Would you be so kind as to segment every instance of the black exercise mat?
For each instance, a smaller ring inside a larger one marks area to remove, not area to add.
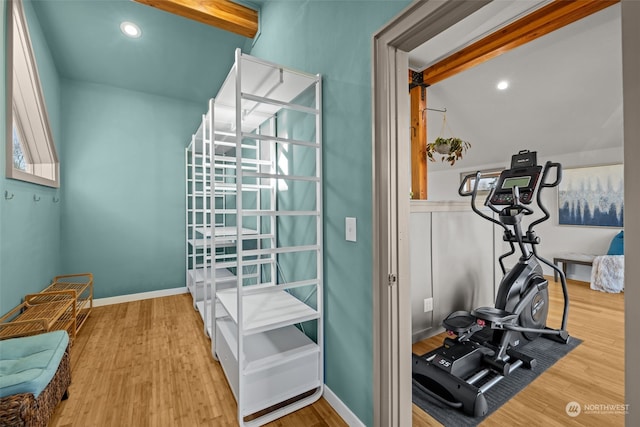
[[[572,336],[568,345],[543,338],[539,338],[519,349],[523,353],[537,359],[537,366],[532,370],[521,368],[516,370],[493,387],[485,394],[488,405],[487,416],[474,418],[465,414],[460,410],[451,408],[430,398],[413,386],[412,399],[415,404],[441,423],[447,427],[467,427],[476,426],[528,385],[543,372],[579,345],[582,341]]]

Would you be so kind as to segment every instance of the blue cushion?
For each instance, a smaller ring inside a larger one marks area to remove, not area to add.
[[[67,331],[56,331],[33,336],[9,339],[0,341],[0,398],[21,393],[33,393],[36,398],[46,387],[54,376],[65,352],[69,339]]]
[[[625,232],[621,231],[612,239],[607,255],[624,255],[624,233]]]

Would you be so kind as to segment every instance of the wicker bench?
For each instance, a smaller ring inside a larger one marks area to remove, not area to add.
[[[40,304],[31,304],[29,294],[25,301],[0,318],[0,339],[5,339],[35,335],[56,330],[66,330],[71,338],[74,336],[76,325],[75,318],[76,307],[75,292],[71,290],[65,291],[55,292],[61,299]]]
[[[45,289],[38,293],[26,295],[23,302],[0,318],[0,339],[5,339],[38,334],[55,330],[66,330],[73,343],[77,333],[85,322],[92,310],[93,304],[93,275],[89,273],[83,273],[61,276],[56,276],[51,284]]]
[[[54,411],[59,402],[67,397],[71,378],[69,347],[70,341],[66,331],[55,331],[50,333],[10,339],[0,341],[0,426],[47,426]]]

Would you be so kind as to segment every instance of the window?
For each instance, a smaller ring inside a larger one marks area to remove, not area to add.
[[[16,123],[15,117],[14,117],[12,129],[13,164],[13,168],[26,172],[29,172],[27,162],[25,157],[22,140],[24,139]]]
[[[8,61],[12,72],[7,74],[8,97],[7,102],[6,177],[59,188],[59,168],[57,155],[50,127],[42,90],[21,0],[14,0],[9,10],[10,24],[8,30]]]
[[[480,180],[478,184],[478,189],[477,194],[483,195],[489,193],[497,181],[497,180],[504,168],[498,169],[481,170],[481,176]],[[475,184],[475,179],[469,179],[466,183],[464,190],[466,191],[470,191],[474,188]],[[465,173],[461,173],[460,176],[461,183],[467,175],[475,173],[473,172],[467,172]]]

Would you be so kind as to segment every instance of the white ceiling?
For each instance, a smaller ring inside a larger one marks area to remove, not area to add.
[[[553,0],[494,0],[474,13],[410,52],[409,59],[409,65],[412,70],[421,71],[436,62],[449,56],[458,50],[492,33],[518,19],[551,2]]]
[[[427,89],[427,107],[440,109],[446,108],[447,126],[441,136],[457,136],[472,143],[472,148],[455,167],[466,168],[500,162],[521,149],[535,150],[543,157],[583,151],[622,146],[622,92],[620,8],[617,4],[432,86]],[[495,28],[541,6],[544,2],[533,0],[515,2],[500,0],[491,3],[469,18],[465,27],[452,28],[410,53],[410,61],[414,69],[420,70]],[[442,134],[443,113],[428,111],[427,118],[429,143]],[[447,163],[429,163],[429,171],[451,168]],[[497,82],[504,79],[510,81],[510,87],[503,92],[496,89]]]

